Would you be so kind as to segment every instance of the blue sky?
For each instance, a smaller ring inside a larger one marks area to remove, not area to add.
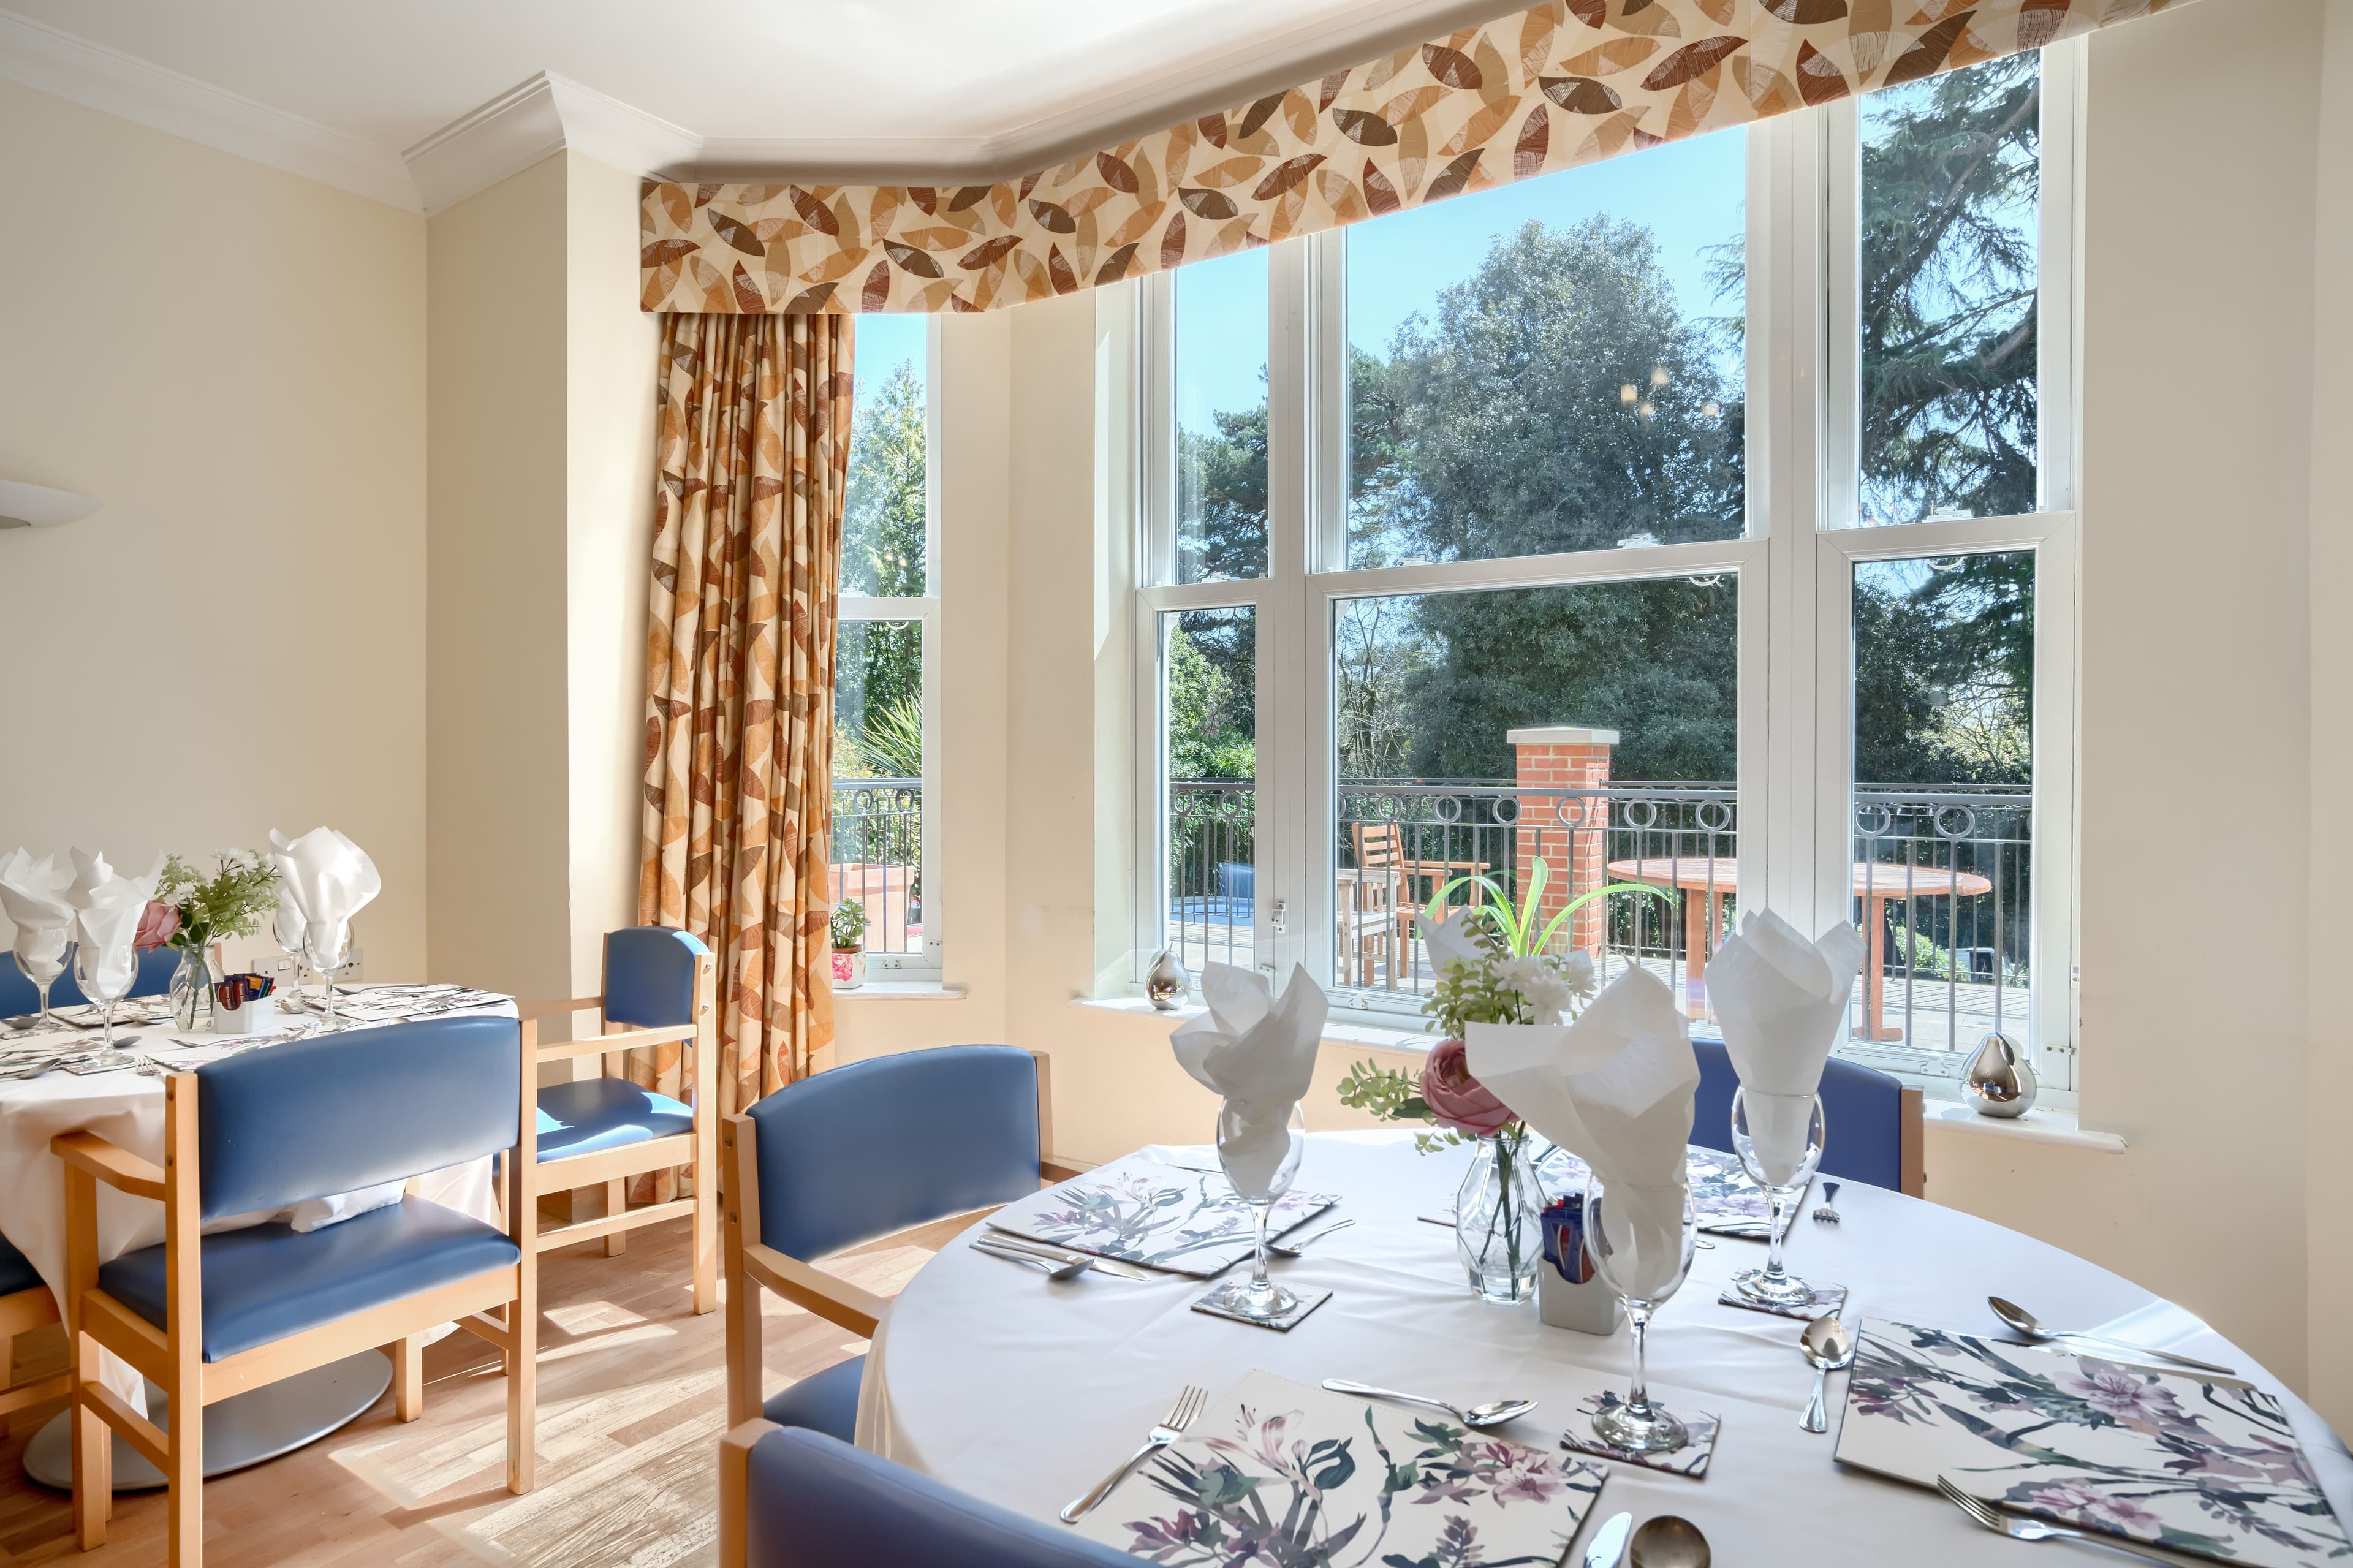
[[[861,416],[893,368],[902,362],[912,362],[919,384],[927,379],[926,327],[930,317],[917,312],[864,313],[857,318],[854,338],[855,413]]]
[[[1601,213],[1651,228],[1686,316],[1725,314],[1732,306],[1715,300],[1705,280],[1704,250],[1741,235],[1745,203],[1745,138],[1736,128],[1364,222],[1347,228],[1349,339],[1366,350],[1386,353],[1397,328],[1413,312],[1432,313],[1439,290],[1474,273],[1494,243],[1531,220],[1563,227]],[[1267,329],[1265,251],[1256,250],[1188,266],[1177,272],[1178,419],[1187,428],[1208,428],[1211,410],[1255,407],[1261,399]]]

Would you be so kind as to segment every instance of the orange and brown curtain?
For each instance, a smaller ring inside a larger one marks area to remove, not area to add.
[[[649,614],[640,921],[686,929],[720,955],[720,1111],[733,1111],[827,1064],[833,1031],[826,904],[834,672],[842,525],[852,397],[852,323],[844,316],[673,315],[664,321],[658,405],[658,505]],[[641,1085],[685,1098],[678,1047],[631,1053],[628,1075]]]
[[[1034,300],[1343,225],[2019,52],[2164,8],[2167,0],[1570,0],[1535,7],[1013,181],[956,187],[647,183],[641,210],[643,306],[649,310],[736,313],[978,310]]]

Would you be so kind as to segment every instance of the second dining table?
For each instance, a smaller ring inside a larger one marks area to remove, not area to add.
[[[857,1430],[860,1446],[1024,1514],[1048,1521],[1137,1443],[1187,1384],[1223,1390],[1254,1369],[1310,1385],[1335,1376],[1465,1402],[1530,1396],[1537,1406],[1495,1434],[1552,1451],[1587,1394],[1623,1386],[1631,1365],[1629,1331],[1601,1337],[1543,1325],[1534,1305],[1493,1306],[1468,1290],[1451,1230],[1418,1217],[1451,1205],[1468,1151],[1418,1154],[1409,1131],[1311,1135],[1294,1187],[1337,1196],[1324,1216],[1356,1222],[1273,1266],[1279,1283],[1333,1294],[1287,1333],[1192,1311],[1207,1283],[1179,1275],[1144,1282],[1091,1273],[1060,1283],[952,1241],[907,1284],[874,1340],[862,1384]],[[1833,1460],[1846,1375],[1831,1375],[1831,1433],[1799,1429],[1813,1374],[1798,1350],[1800,1321],[1718,1303],[1733,1271],[1762,1260],[1761,1243],[1707,1237],[1686,1284],[1656,1315],[1650,1332],[1650,1388],[1670,1406],[1721,1417],[1714,1461],[1700,1480],[1613,1461],[1595,1514],[1682,1515],[1707,1532],[1717,1563],[1882,1567],[1900,1555],[1909,1568],[2017,1562],[2022,1547],[1972,1526],[1932,1491],[1860,1472]],[[2006,1295],[2055,1322],[2094,1326],[2228,1364],[2281,1401],[2339,1519],[2353,1503],[2353,1458],[2330,1428],[2278,1380],[2189,1312],[2082,1258],[1966,1213],[1850,1182],[1837,1194],[1842,1224],[1794,1223],[1788,1258],[1799,1275],[1849,1286],[1848,1323],[1868,1317],[2000,1335],[1986,1297]],[[1215,1165],[1210,1150],[1151,1148],[1144,1155],[1188,1166]]]

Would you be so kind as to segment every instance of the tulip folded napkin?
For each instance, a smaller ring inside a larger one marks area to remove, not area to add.
[[[36,861],[20,847],[0,859],[0,909],[18,929],[55,929],[69,925],[76,910],[65,896],[73,880],[71,870],[54,865],[51,855]]]
[[[160,854],[145,877],[127,878],[115,873],[101,855],[90,855],[78,848],[71,850],[76,873],[65,898],[75,909],[73,930],[76,941],[90,947],[92,957],[77,956],[77,965],[88,964],[100,990],[118,994],[127,992],[135,976],[138,962],[135,940],[164,866],[164,857]]]
[[[1170,1037],[1176,1058],[1191,1077],[1224,1098],[1228,1114],[1220,1118],[1219,1149],[1236,1189],[1246,1195],[1264,1194],[1289,1151],[1291,1113],[1309,1088],[1328,1009],[1328,999],[1301,966],[1296,966],[1278,1004],[1264,975],[1237,965],[1206,964],[1200,984],[1207,1013],[1178,1026]]]
[[[1472,1026],[1468,1042],[1471,1073],[1542,1134],[1585,1160],[1630,1221],[1632,1266],[1612,1270],[1637,1299],[1674,1286],[1682,1269],[1682,1220],[1689,1185],[1685,1160],[1700,1071],[1672,990],[1645,969],[1630,968],[1610,984],[1572,1025],[1559,1026]]]
[[[281,907],[290,904],[308,926],[337,931],[381,891],[381,879],[371,858],[346,837],[323,826],[291,841],[274,829],[270,836],[274,852],[268,858],[281,878]]]
[[[1864,954],[1864,938],[1855,927],[1841,922],[1812,943],[1769,910],[1744,913],[1737,934],[1726,940],[1707,967],[1705,986],[1732,1063],[1743,1088],[1747,1124],[1769,1184],[1781,1187],[1794,1180],[1804,1159],[1809,1122],[1827,1058],[1836,1041]]]

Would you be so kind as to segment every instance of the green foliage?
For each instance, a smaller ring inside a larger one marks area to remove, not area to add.
[[[1181,625],[1168,628],[1166,660],[1168,775],[1178,778],[1251,779],[1255,777],[1254,717],[1242,707],[1227,668],[1208,658],[1195,637]]]
[[[902,694],[878,710],[867,709],[855,733],[838,733],[834,773],[840,778],[921,778],[923,774],[923,716],[919,693]]]
[[[902,363],[888,376],[853,427],[844,520],[842,592],[875,597],[923,596],[926,584],[927,442],[925,395],[912,363]]]
[[[842,622],[837,647],[835,774],[841,777],[919,777],[921,773],[922,624],[912,621]],[[913,761],[912,770],[899,773],[896,766]]]
[[[1435,1118],[1421,1097],[1419,1075],[1398,1068],[1382,1068],[1367,1059],[1353,1064],[1337,1089],[1342,1104],[1366,1112],[1386,1121],[1420,1121],[1436,1130],[1417,1133],[1416,1145],[1421,1153],[1469,1140],[1450,1129],[1437,1128]]]
[[[856,899],[845,899],[832,912],[829,919],[829,934],[832,947],[839,950],[854,949],[861,945],[870,921],[861,901]]]
[[[228,850],[216,858],[216,873],[207,879],[177,855],[169,856],[157,885],[157,898],[178,911],[180,924],[169,943],[181,948],[199,947],[212,942],[250,936],[279,903],[280,873],[259,855]]]

